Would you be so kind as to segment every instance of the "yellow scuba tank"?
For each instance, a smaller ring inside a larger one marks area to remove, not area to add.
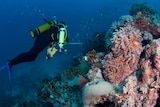
[[[60,52],[62,48],[63,49],[64,44],[65,46],[67,35],[67,30],[65,25],[63,24],[60,25],[63,27],[60,27],[59,32],[58,36],[57,34],[58,38],[57,36],[58,40],[58,45],[60,49]]]
[[[30,33],[33,38],[48,30],[52,27],[56,25],[57,23],[57,21],[53,20],[55,21],[45,21],[46,23],[40,25],[33,30],[30,30]]]

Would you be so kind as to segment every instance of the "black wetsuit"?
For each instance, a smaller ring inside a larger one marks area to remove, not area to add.
[[[22,53],[13,59],[9,61],[10,68],[14,65],[24,62],[27,62],[35,60],[39,53],[43,50],[49,45],[50,45],[51,42],[57,42],[57,38],[58,28],[56,27],[51,28],[49,31],[48,31],[44,33],[40,34],[42,35],[37,36],[35,41],[33,47],[27,52]],[[54,41],[51,36],[52,32],[54,35]]]

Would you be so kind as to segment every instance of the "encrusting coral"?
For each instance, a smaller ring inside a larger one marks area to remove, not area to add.
[[[90,81],[83,87],[82,98],[83,96],[82,100],[83,98],[83,106],[86,107],[92,107],[97,104],[99,103],[103,103],[104,101],[108,100],[109,96],[110,95],[114,95],[115,91],[114,93],[114,89],[112,85],[108,82],[104,80],[101,73],[102,71],[98,68],[93,68],[89,70],[88,74],[87,74]]]

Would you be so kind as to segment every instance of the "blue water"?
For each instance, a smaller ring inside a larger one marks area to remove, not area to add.
[[[86,39],[91,37],[95,32],[102,32],[108,30],[112,22],[117,20],[122,15],[127,15],[131,5],[136,2],[147,2],[149,6],[156,10],[160,13],[160,1],[156,0],[13,0],[4,0],[0,5],[0,37],[1,37],[0,42],[0,65],[2,65],[8,60],[13,58],[17,55],[22,52],[27,51],[33,46],[34,40],[29,34],[29,30],[42,23],[44,18],[51,20],[55,18],[66,23],[68,27],[69,37],[71,42],[82,42]],[[22,93],[26,91],[25,88],[33,87],[30,83],[36,83],[34,82],[49,76],[52,76],[59,72],[62,72],[63,70],[68,68],[72,60],[73,56],[77,55],[77,54],[82,52],[82,47],[84,46],[78,45],[79,46],[69,45],[67,54],[56,54],[51,60],[47,61],[45,59],[45,50],[42,52],[40,54],[34,62],[25,63],[19,64],[13,67],[11,75],[12,79],[13,87],[19,86]],[[2,93],[8,89],[7,72],[4,70],[0,72],[0,97],[2,97]]]

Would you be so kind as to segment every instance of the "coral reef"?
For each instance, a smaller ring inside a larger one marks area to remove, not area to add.
[[[151,27],[152,27],[150,23],[151,23],[148,17],[150,16],[146,16],[143,14],[142,13],[140,10],[137,14],[135,19],[134,20],[134,26],[142,31],[145,31],[150,32],[151,31]]]
[[[108,96],[111,95],[109,96],[114,95],[115,91],[114,93],[114,89],[112,85],[108,82],[104,80],[101,73],[102,71],[98,68],[93,68],[91,69],[90,69],[87,75],[89,79],[89,82],[87,83],[86,84],[83,88],[83,94],[82,92],[83,99],[82,97],[83,101],[83,107],[92,107],[97,104],[102,103],[103,103],[109,99],[111,100],[111,97]]]
[[[37,97],[43,102],[52,104],[53,106],[64,107],[74,107],[75,105],[80,107],[82,101],[81,100],[81,95],[80,91],[81,92],[79,87],[75,85],[71,86],[68,85],[68,80],[66,80],[62,77],[64,77],[63,73],[60,78],[59,76],[57,79],[57,76],[52,78],[48,80],[43,83],[40,89],[37,93]],[[58,79],[59,78],[61,79]]]
[[[63,72],[64,78],[68,79],[66,80],[71,80],[76,76],[78,75],[78,68],[76,67],[71,66],[71,67]]]
[[[114,102],[116,106],[129,107],[155,107],[159,97],[160,79],[160,39],[158,39],[160,34],[159,31],[159,22],[156,20],[159,20],[159,17],[156,12],[151,9],[147,11],[148,7],[145,7],[143,3],[143,9],[139,12],[139,7],[135,8],[136,14],[130,14],[134,16],[125,16],[120,18],[120,21],[113,23],[110,32],[110,36],[112,34],[113,38],[111,38],[111,50],[102,57],[100,59],[97,63],[103,66],[95,66],[98,64],[93,63],[96,59],[95,55],[96,55],[95,51],[91,52],[92,57],[88,57],[93,60],[89,60],[92,69],[88,71],[87,77],[90,81],[84,86],[91,84],[91,85],[96,83],[94,77],[99,77],[103,80],[101,77],[104,77],[105,81],[110,82],[115,88],[115,94],[111,94],[103,93],[103,94],[108,97],[104,98]],[[91,89],[95,89],[95,86],[91,87],[87,86],[86,90],[83,91],[92,95],[95,96],[93,101],[91,98],[84,101],[83,100],[84,104],[93,106],[99,103],[104,103],[106,100],[101,100],[98,94],[95,95],[94,92],[98,91],[101,92],[100,90],[94,90]],[[102,74],[104,75],[99,75],[100,69],[102,69]],[[87,97],[83,92],[83,96]],[[107,34],[106,32],[106,40],[107,38]],[[89,92],[88,90],[93,90]]]
[[[122,28],[116,32],[114,32],[114,36],[112,40],[113,45],[112,50],[112,52],[111,52],[107,55],[106,56],[105,70],[103,73],[106,80],[110,79],[109,80],[110,82],[115,85],[119,84],[120,82],[124,80],[126,76],[130,75],[131,73],[137,69],[138,60],[136,59],[139,59],[143,48],[142,47],[141,43],[142,39],[140,35],[141,35],[140,31],[132,26],[131,25],[127,25],[127,26]]]
[[[120,17],[119,20],[120,21],[116,21],[112,23],[111,28],[112,33],[115,32],[115,31],[120,29],[120,27],[123,27],[129,25],[133,25],[133,17],[130,15],[124,15]],[[106,36],[108,37],[108,35]],[[112,35],[112,37],[113,37],[113,36]],[[107,39],[108,39],[109,38],[107,38]]]
[[[81,55],[73,59],[74,63],[72,67],[65,71],[59,76],[49,79],[43,83],[40,89],[37,94],[39,99],[44,102],[53,104],[54,106],[67,107],[94,107],[99,105],[108,106],[108,101],[113,102],[115,107],[153,107],[158,105],[157,100],[159,98],[160,80],[160,25],[159,16],[156,11],[152,9],[145,4],[133,4],[130,11],[130,15],[126,15],[119,18],[120,21],[114,22],[109,30],[103,35],[106,40],[106,48],[98,50],[94,48],[88,51],[85,55]],[[93,47],[96,45],[95,43]]]
[[[137,13],[141,11],[143,14],[147,14],[154,15],[158,13],[153,9],[146,4],[148,3],[134,3],[134,5],[133,3],[129,12],[129,14],[133,16],[137,14]]]
[[[154,38],[158,38],[160,34],[159,28],[160,28],[159,16],[156,11],[148,6],[146,5],[148,4],[142,3],[136,3],[134,4],[133,4],[130,11],[130,15],[132,15],[133,16],[134,24],[135,27],[144,32],[146,31],[151,33],[152,34]]]
[[[158,97],[157,89],[155,88],[150,88],[150,89],[146,86],[148,85],[143,84],[143,85],[138,84],[138,80],[137,80],[136,76],[131,76],[125,81],[127,81],[126,85],[123,88],[123,93],[118,95],[117,94],[118,101],[118,105],[121,105],[123,107],[149,107],[147,106],[152,107],[154,107],[156,103],[156,101]]]
[[[102,66],[103,66],[101,62],[102,62],[102,58],[105,56],[105,52],[97,52],[94,50],[90,51],[89,51],[85,57],[86,57],[85,63],[86,62],[88,62],[91,66],[92,67],[97,67],[102,68]]]
[[[157,13],[150,10],[146,11],[148,10],[143,11],[143,9],[140,11],[137,10],[136,14],[134,14],[132,23],[119,24],[113,32],[113,36],[112,43],[113,47],[111,52],[105,56],[104,60],[105,60],[104,66],[105,70],[103,72],[106,81],[109,80],[113,85],[117,86],[117,89],[122,87],[122,91],[118,91],[115,95],[115,103],[117,106],[128,107],[152,107],[156,106],[157,100],[159,97],[159,93],[158,91],[160,87],[160,80],[159,82],[160,74],[159,76],[160,72],[159,73],[160,65],[159,67],[160,61],[160,47],[160,40],[158,35],[159,35],[157,28],[159,26],[158,22],[156,25],[153,18],[156,14]],[[148,40],[148,42],[144,42],[144,41]],[[143,42],[143,47],[142,48],[142,44]],[[137,37],[134,36],[137,35]],[[145,14],[148,13],[150,14]],[[137,32],[139,33],[134,33]]]

